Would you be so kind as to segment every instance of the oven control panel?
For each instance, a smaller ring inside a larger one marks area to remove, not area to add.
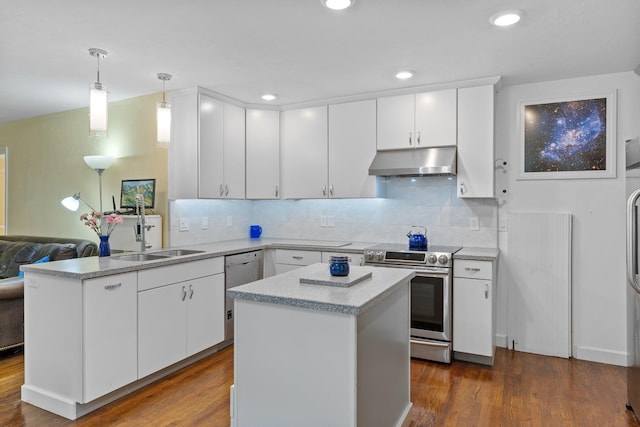
[[[408,251],[388,251],[377,249],[365,249],[364,254],[365,262],[373,264],[385,264],[390,266],[397,265],[433,266],[442,267],[452,267],[450,254],[434,252]]]

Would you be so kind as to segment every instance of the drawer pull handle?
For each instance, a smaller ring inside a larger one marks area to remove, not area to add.
[[[103,287],[107,290],[111,290],[116,289],[122,286],[122,283],[115,283],[117,284],[112,284],[106,285]]]
[[[489,289],[488,284],[485,284],[485,299],[489,299],[488,298]]]
[[[187,295],[186,288],[185,286],[182,286],[182,301],[185,301]]]
[[[190,294],[189,295],[189,299],[192,299],[194,292],[192,285],[189,285]]]
[[[478,272],[482,269],[478,268],[465,267],[465,271]]]
[[[292,256],[293,259],[298,260],[302,260],[304,259],[303,256]]]

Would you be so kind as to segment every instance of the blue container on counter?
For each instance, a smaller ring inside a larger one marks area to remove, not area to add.
[[[250,238],[260,238],[261,234],[262,234],[262,230],[261,226],[257,225],[251,225],[250,228]]]
[[[349,256],[331,256],[330,261],[329,269],[332,276],[348,276],[349,272]]]

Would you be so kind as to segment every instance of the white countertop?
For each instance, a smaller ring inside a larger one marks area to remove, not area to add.
[[[453,255],[453,259],[462,259],[477,260],[494,261],[498,259],[499,253],[499,248],[465,247]]]
[[[245,252],[253,250],[285,248],[289,249],[312,250],[338,252],[362,252],[365,247],[374,245],[374,243],[359,242],[359,243],[286,239],[252,239],[248,238],[221,242],[166,248],[145,252],[151,254],[171,249],[181,249],[202,250],[202,253],[145,261],[126,261],[117,259],[119,254],[115,254],[110,257],[92,257],[78,258],[39,264],[29,264],[21,266],[21,271],[78,279],[87,279],[169,265]]]
[[[285,305],[310,309],[358,315],[381,300],[395,289],[415,276],[413,270],[379,267],[366,267],[352,266],[349,274],[356,273],[372,272],[371,278],[355,284],[349,287],[339,287],[315,284],[300,283],[300,278],[324,277],[324,272],[330,268],[328,264],[318,263],[227,290],[227,294],[233,298],[273,304]]]

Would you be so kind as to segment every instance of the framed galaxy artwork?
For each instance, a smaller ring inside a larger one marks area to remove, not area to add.
[[[566,179],[589,178],[615,178],[615,107],[616,103],[615,92],[605,94],[567,99],[548,100],[544,102],[521,102],[520,114],[521,150],[519,174],[518,179]]]

